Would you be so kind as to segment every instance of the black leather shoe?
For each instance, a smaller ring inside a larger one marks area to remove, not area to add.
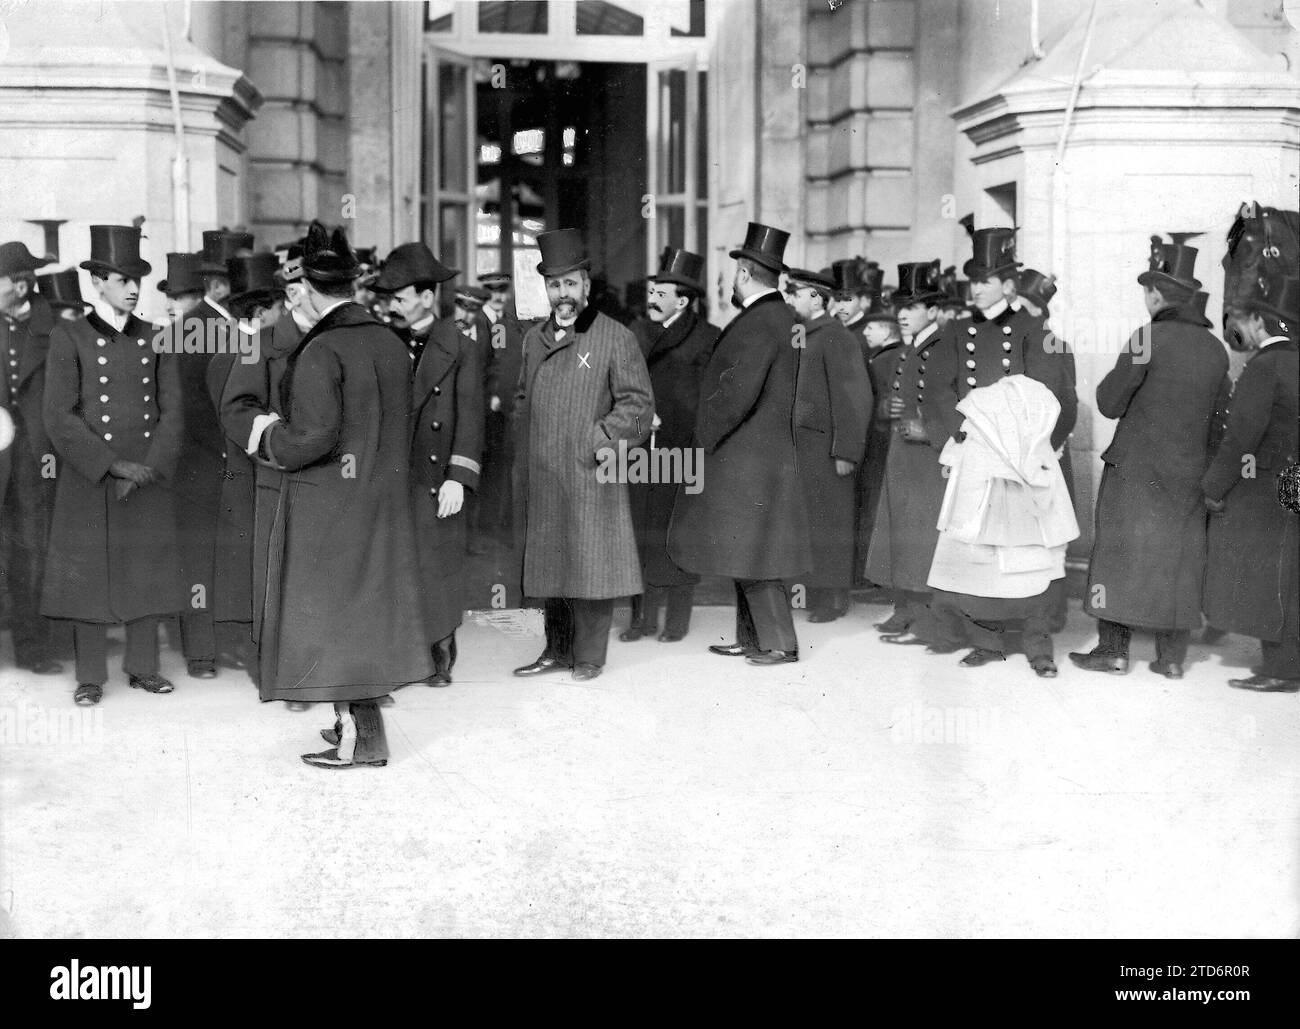
[[[958,662],[964,667],[979,667],[989,663],[1006,660],[1005,653],[982,648],[974,648]]]
[[[844,612],[832,609],[818,609],[810,612],[808,618],[809,623],[822,623],[831,622],[836,620],[843,616]]]
[[[336,748],[319,753],[302,755],[302,759],[305,763],[314,767],[333,769],[337,769],[361,767],[381,767],[386,766],[386,759],[366,761],[356,760],[344,760],[340,758]]]
[[[908,632],[901,632],[903,633],[888,635],[882,635],[882,641],[891,645],[908,646],[923,646],[927,645],[925,640],[915,634]]]
[[[580,662],[574,665],[571,678],[575,681],[587,681],[599,677],[603,670],[603,666],[588,662]]]
[[[745,656],[748,664],[760,666],[766,666],[787,663],[794,663],[798,661],[798,651],[770,650],[761,650]]]
[[[730,656],[745,657],[758,652],[753,648],[737,644],[730,645],[710,645],[708,649],[712,653],[724,656]]]
[[[1148,665],[1150,671],[1172,680],[1181,679],[1184,677],[1184,670],[1182,665],[1178,663],[1154,661]]]
[[[74,703],[79,706],[94,706],[101,701],[103,694],[103,686],[96,684],[79,684],[74,693]]]
[[[1300,693],[1300,679],[1284,679],[1256,674],[1248,678],[1242,679],[1231,679],[1227,681],[1230,687],[1257,692]]]
[[[187,662],[187,673],[191,678],[202,679],[212,679],[217,677],[217,672],[215,662],[207,660],[192,660]]]
[[[562,663],[554,658],[543,656],[530,664],[514,669],[513,675],[524,677],[553,672],[560,672],[568,670],[570,666]]]
[[[1085,670],[1103,672],[1119,675],[1127,674],[1129,670],[1129,658],[1095,650],[1086,653],[1070,652],[1068,656],[1075,665]]]
[[[619,634],[619,640],[623,642],[634,642],[639,640],[649,634],[638,626],[633,625]]]
[[[1054,678],[1058,676],[1058,669],[1055,663],[1051,658],[1041,657],[1032,659],[1030,663],[1031,667],[1039,677],[1048,678]]]
[[[900,634],[906,632],[911,623],[909,619],[897,615],[893,615],[885,621],[874,624],[874,628],[883,634],[887,635]]]
[[[18,667],[37,675],[48,675],[59,674],[63,672],[64,667],[59,661],[51,659],[44,659],[28,664],[19,664]]]
[[[680,633],[672,633],[664,631],[660,633],[657,638],[658,642],[665,643],[676,642],[680,641],[684,638],[684,634]]]
[[[129,675],[129,685],[133,688],[138,688],[154,694],[168,694],[174,691],[174,685],[167,679],[156,673],[144,676]]]

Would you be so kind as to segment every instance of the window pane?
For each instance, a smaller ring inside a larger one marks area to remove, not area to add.
[[[481,2],[478,6],[478,28],[481,33],[494,33],[546,34],[548,30],[548,3],[543,0],[508,0],[508,2]]]
[[[642,16],[629,8],[644,6],[640,4],[625,3],[620,5],[599,0],[577,0],[577,35],[638,36],[644,35],[644,20]]]
[[[657,234],[655,250],[656,255],[662,252],[665,245],[687,249],[692,249],[689,242],[684,239],[685,231],[685,219],[684,210],[681,206],[660,204],[657,210]]]
[[[425,30],[432,33],[446,33],[451,31],[453,27],[454,11],[454,0],[427,0],[425,16]]]
[[[658,72],[659,108],[658,145],[659,149],[657,193],[680,193],[685,190],[686,176],[685,126],[686,104],[686,72],[679,69]]]
[[[466,210],[463,204],[445,203],[440,206],[439,228],[437,240],[437,255],[444,264],[459,269],[466,269],[467,241]]]
[[[467,133],[467,113],[466,68],[445,62],[438,67],[439,99],[440,186],[444,190],[463,192],[468,188],[466,143]]]

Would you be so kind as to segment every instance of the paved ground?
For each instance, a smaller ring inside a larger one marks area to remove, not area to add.
[[[885,609],[861,606],[839,624],[800,627],[804,661],[762,670],[702,652],[707,643],[730,638],[731,610],[704,608],[685,643],[612,643],[608,673],[593,683],[511,679],[507,670],[539,652],[538,623],[515,612],[479,616],[462,630],[457,683],[447,690],[405,689],[385,712],[394,759],[386,770],[315,771],[298,760],[332,718],[326,707],[299,714],[261,703],[243,677],[188,681],[174,653],[164,667],[180,684],[171,697],[146,696],[114,678],[100,709],[74,709],[69,681],[0,671],[0,917],[9,936],[840,935],[1295,936],[1300,928],[1300,697],[1246,695],[1223,684],[1256,658],[1251,642],[1232,637],[1222,649],[1194,648],[1188,679],[1175,684],[1147,673],[1150,640],[1135,644],[1136,671],[1125,679],[1065,670],[1051,683],[1035,679],[1022,658],[979,670],[879,643],[870,625]],[[1086,642],[1092,623],[1075,611],[1058,654]]]

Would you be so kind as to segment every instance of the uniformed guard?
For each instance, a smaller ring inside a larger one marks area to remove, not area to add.
[[[862,354],[861,340],[826,310],[836,283],[830,268],[820,272],[791,268],[787,288],[795,314],[805,333],[800,357],[794,409],[794,422],[800,479],[807,502],[813,564],[805,579],[809,622],[830,622],[846,614],[851,606],[855,513],[855,472],[865,453],[868,423],[874,408],[872,389]]]
[[[1099,641],[1091,652],[1069,654],[1078,667],[1113,674],[1128,673],[1131,632],[1135,626],[1155,632],[1157,659],[1148,666],[1155,673],[1174,680],[1183,676],[1190,631],[1200,625],[1206,542],[1206,513],[1202,497],[1202,477],[1209,462],[1210,433],[1228,402],[1228,358],[1222,343],[1203,327],[1190,320],[1185,307],[1201,284],[1194,276],[1197,249],[1182,244],[1166,244],[1153,237],[1149,268],[1137,277],[1152,321],[1135,333],[1097,389],[1097,411],[1118,421],[1112,442],[1102,456],[1104,467],[1096,505],[1096,531],[1084,611],[1098,619]]]
[[[73,267],[35,276],[39,295],[45,298],[56,316],[70,321],[74,321],[84,316],[89,305],[82,296],[78,271]]]
[[[394,328],[405,341],[414,366],[418,365],[419,358],[437,315],[437,290],[439,285],[454,278],[459,272],[442,264],[425,244],[418,242],[400,244],[390,254],[372,287],[387,310]]]
[[[1236,384],[1223,441],[1200,483],[1210,512],[1204,610],[1210,625],[1259,638],[1264,658],[1250,677],[1229,679],[1229,686],[1257,692],[1300,693],[1300,516],[1279,502],[1279,474],[1296,468],[1300,411],[1300,281],[1280,269],[1253,282],[1246,296],[1228,298],[1228,312],[1234,333],[1253,354]]]
[[[57,326],[51,334],[44,409],[45,423],[60,461],[42,604],[44,615],[73,621],[77,687],[73,699],[82,706],[99,703],[107,680],[106,625],[126,623],[126,647],[123,665],[131,686],[153,693],[171,693],[174,685],[159,674],[157,618],[182,610],[188,599],[181,571],[171,479],[180,453],[183,420],[178,366],[174,356],[154,352],[155,327],[133,316],[141,279],[152,269],[139,256],[140,229],[130,226],[91,225],[91,258],[83,262],[108,313]]]
[[[52,450],[43,419],[45,371],[50,334],[58,321],[47,300],[34,292],[36,269],[46,263],[32,255],[22,242],[0,243],[0,405],[12,419],[14,432],[0,484],[0,556],[3,560],[3,577],[10,597],[10,622],[16,666],[41,674],[58,674],[63,666],[51,656],[51,626],[39,611],[55,480],[50,462]]]

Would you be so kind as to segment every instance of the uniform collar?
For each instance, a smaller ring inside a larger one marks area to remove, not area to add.
[[[1006,312],[1014,310],[1004,297],[986,310],[976,312],[982,320],[991,321],[995,321]]]

